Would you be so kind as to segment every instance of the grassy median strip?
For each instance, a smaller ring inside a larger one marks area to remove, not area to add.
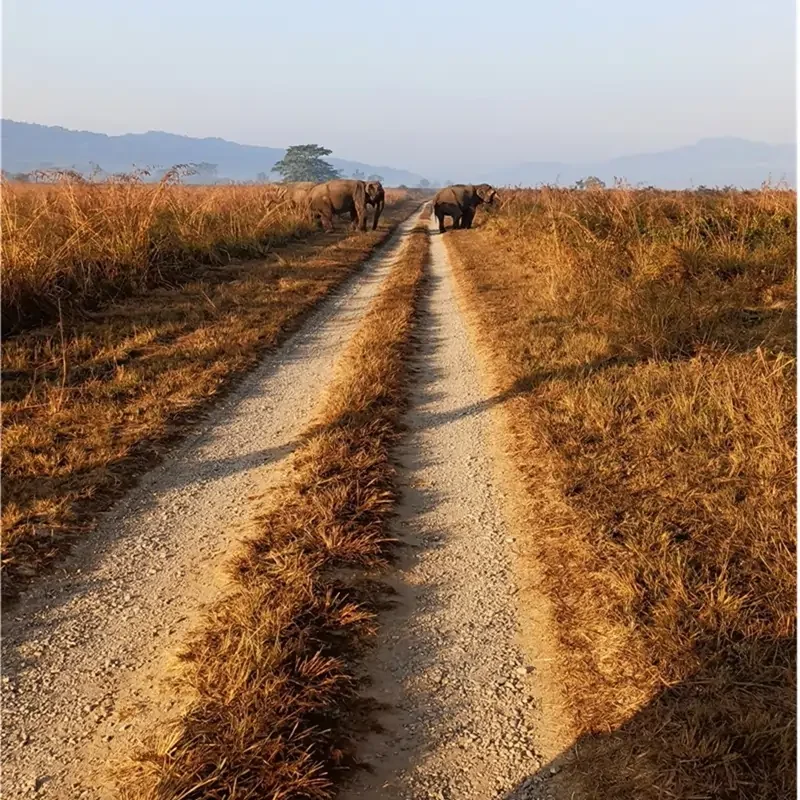
[[[90,528],[95,513],[107,507],[211,402],[300,324],[307,312],[352,274],[412,211],[414,201],[388,207],[380,230],[363,234],[318,234],[308,241],[279,248],[264,260],[193,268],[191,280],[151,288],[121,302],[65,319],[53,326],[32,329],[6,339],[3,344],[3,519],[2,588],[4,600],[17,594],[28,578],[50,563],[77,537]]]
[[[580,788],[574,797],[760,799],[795,796],[795,308],[796,196],[788,191],[681,193],[643,191],[587,192],[544,190],[506,193],[504,206],[476,230],[446,234],[459,284],[468,299],[511,431],[511,455],[529,484],[527,539],[553,606],[561,674],[579,738],[573,758],[558,777]]]
[[[345,353],[342,364],[294,461],[292,477],[257,523],[255,534],[234,562],[235,589],[210,611],[202,628],[186,648],[181,681],[193,700],[166,740],[166,746],[141,755],[127,798],[331,798],[336,771],[347,765],[347,736],[342,724],[355,694],[352,665],[372,632],[375,570],[384,562],[392,545],[386,527],[394,511],[396,492],[391,453],[401,434],[401,418],[407,402],[408,359],[429,248],[425,222],[413,230],[385,285]]]

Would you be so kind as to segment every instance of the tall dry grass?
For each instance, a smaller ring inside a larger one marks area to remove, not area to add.
[[[512,434],[511,454],[530,485],[528,545],[541,570],[557,624],[561,671],[579,739],[561,777],[580,797],[629,798],[733,798],[750,800],[793,796],[795,785],[795,330],[796,196],[782,191],[698,194],[624,190],[591,192],[547,190],[507,192],[502,205],[478,230],[447,234],[459,277],[488,350]]]
[[[184,186],[179,184],[179,171],[175,170],[159,183],[143,183],[133,175],[111,182],[98,183],[72,179],[50,184],[3,183],[1,212],[3,232],[0,254],[2,258],[2,320],[4,332],[53,321],[63,312],[88,310],[158,283],[171,283],[187,278],[187,268],[200,264],[225,264],[236,258],[253,258],[265,255],[272,246],[307,235],[317,228],[304,213],[288,201],[281,185]],[[386,203],[393,204],[405,198],[405,192],[389,191]]]

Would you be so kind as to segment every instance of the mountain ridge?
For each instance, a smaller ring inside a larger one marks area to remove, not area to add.
[[[23,173],[42,168],[72,168],[85,173],[98,164],[107,173],[128,172],[135,166],[168,168],[176,164],[205,163],[216,166],[216,172],[200,180],[256,180],[260,174],[268,175],[275,163],[283,157],[286,149],[237,143],[218,137],[194,137],[157,130],[113,135],[2,119],[2,168],[9,173]],[[757,188],[767,180],[796,186],[796,148],[794,144],[770,144],[731,136],[703,138],[694,143],[666,150],[620,156],[610,159],[573,163],[557,161],[529,161],[463,176],[462,180],[485,181],[498,185],[572,184],[591,174],[611,185],[617,177],[633,185],[651,185],[669,189],[732,185],[744,188]],[[379,173],[387,185],[418,185],[424,176],[409,170],[333,157],[327,160],[346,177],[358,170],[366,175]]]
[[[217,137],[198,138],[161,131],[113,135],[2,119],[2,153],[3,169],[10,173],[28,172],[42,168],[69,168],[84,172],[91,171],[93,163],[109,173],[128,172],[136,166],[143,168],[155,167],[168,168],[176,164],[207,163],[217,165],[217,178],[221,180],[254,180],[260,172],[269,174],[274,164],[284,156],[286,149],[236,143]],[[417,185],[424,177],[409,170],[338,158],[328,158],[328,162],[348,176],[357,170],[370,174],[380,174],[388,185]]]

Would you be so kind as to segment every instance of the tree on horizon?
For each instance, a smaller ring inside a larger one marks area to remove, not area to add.
[[[284,182],[313,181],[319,183],[339,177],[339,172],[322,158],[329,155],[333,152],[316,144],[295,145],[288,148],[284,157],[274,165],[273,170],[281,175]]]

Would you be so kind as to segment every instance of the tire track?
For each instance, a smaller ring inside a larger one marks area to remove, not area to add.
[[[491,454],[498,434],[491,420],[492,399],[483,387],[476,357],[456,297],[453,279],[442,237],[431,231],[432,289],[420,330],[421,347],[416,366],[419,377],[407,423],[411,434],[400,456],[405,478],[404,497],[396,534],[408,546],[390,582],[397,593],[395,607],[381,615],[378,645],[366,664],[367,693],[386,710],[377,716],[384,731],[370,736],[359,751],[370,770],[360,773],[344,793],[346,800],[381,798],[515,798],[549,797],[537,735],[540,702],[533,669],[518,644],[517,586],[512,560],[513,540],[500,509],[505,485],[496,473]]]
[[[162,679],[177,644],[181,642],[203,606],[216,599],[225,583],[219,567],[247,515],[248,496],[273,484],[308,419],[338,357],[376,295],[419,214],[415,213],[353,279],[315,311],[303,327],[215,408],[202,425],[105,516],[95,531],[75,549],[58,574],[36,582],[3,623],[4,789],[11,796],[64,797],[98,797],[101,775],[113,753],[127,752],[160,715],[169,714],[177,700],[165,701]]]

